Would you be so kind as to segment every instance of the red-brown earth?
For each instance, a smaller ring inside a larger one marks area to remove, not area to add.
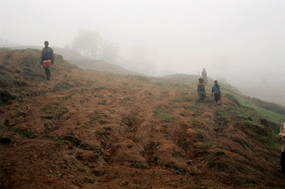
[[[46,81],[44,71],[39,64],[40,50],[17,50],[1,49],[1,84],[1,130],[0,185],[2,189],[19,188],[57,188],[61,189],[98,188],[128,188],[137,189],[150,188],[154,189],[163,188],[285,188],[285,176],[277,171],[280,167],[280,151],[265,142],[264,138],[271,136],[268,122],[257,117],[252,110],[241,106],[231,94],[224,91],[221,105],[215,104],[212,96],[208,93],[204,102],[200,101],[194,88],[186,85],[169,81],[155,82],[146,77],[118,75],[80,69],[64,60],[61,55],[56,55],[55,63],[51,68],[52,81]],[[254,124],[254,120],[259,120],[260,124]]]

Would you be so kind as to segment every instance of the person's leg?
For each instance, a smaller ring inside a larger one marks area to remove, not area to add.
[[[214,94],[214,98],[216,103],[218,102],[218,98],[217,94]]]
[[[47,78],[47,80],[50,80],[50,71],[49,66],[47,66],[45,67],[45,71]]]
[[[205,92],[202,92],[202,102],[204,100],[206,96]]]
[[[50,80],[50,66],[47,66],[48,72],[48,80]]]
[[[216,103],[218,103],[219,100],[220,102],[220,94],[218,93],[216,94],[214,94]]]
[[[204,101],[203,100],[203,92],[202,91],[198,91],[198,93],[200,100]]]
[[[48,71],[47,67],[43,68],[45,69],[45,73],[48,81]]]

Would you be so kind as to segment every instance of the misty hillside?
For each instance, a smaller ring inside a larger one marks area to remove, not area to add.
[[[249,99],[239,93],[238,89],[228,86],[222,89],[222,102],[218,106],[210,94],[211,85],[206,85],[207,97],[203,103],[197,96],[195,76],[183,75],[174,75],[158,78],[108,73],[91,70],[83,70],[67,61],[59,54],[55,54],[55,64],[51,66],[51,81],[46,81],[43,68],[39,64],[41,51],[30,49],[20,50],[0,49],[0,93],[1,97],[0,114],[0,144],[1,188],[21,189],[40,188],[76,189],[103,188],[149,189],[154,188],[179,188],[220,189],[241,188],[245,189],[282,188],[285,184],[284,175],[278,172],[280,168],[280,142],[276,140],[276,133],[285,120],[285,116],[265,109],[255,104]],[[187,83],[192,77],[194,82]]]
[[[59,54],[63,56],[64,59],[77,66],[80,68],[85,69],[96,70],[96,71],[112,73],[116,74],[131,75],[142,75],[143,77],[143,74],[131,71],[121,67],[121,66],[111,64],[101,60],[94,60],[84,57],[78,52],[74,50],[70,49],[64,49],[56,47],[52,47],[54,51],[55,54]],[[13,49],[35,49],[42,50],[43,47],[31,46],[18,46],[16,47],[10,47]]]
[[[167,80],[176,83],[181,83],[186,84],[194,88],[195,88],[198,82],[197,79],[197,78],[201,77],[198,75],[180,74],[171,74],[173,75],[168,75],[156,78],[154,78],[154,82],[156,79],[156,81],[163,80]],[[242,95],[241,91],[235,87],[230,85],[230,84],[222,82],[219,82],[220,86],[221,84],[221,89],[224,90],[229,91]],[[207,86],[213,86],[214,81],[215,80],[209,77],[208,78],[208,82]]]

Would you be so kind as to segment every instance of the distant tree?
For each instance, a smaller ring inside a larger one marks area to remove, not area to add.
[[[127,56],[123,62],[121,63],[123,64],[122,66],[133,71],[134,71],[145,74],[146,75],[157,75],[157,68],[154,62],[150,60],[150,57],[148,52],[146,48],[142,46],[134,46],[130,48],[129,48]]]
[[[9,45],[9,43],[7,39],[5,40],[0,39],[0,47],[8,47]]]
[[[64,49],[70,50],[71,48],[69,44],[65,44]]]
[[[101,54],[99,58],[100,59],[105,61],[109,63],[113,63],[115,64],[119,57],[120,50],[118,44],[114,43],[108,43],[104,45],[100,54]]]
[[[90,58],[98,59],[99,53],[99,52],[102,48],[103,41],[102,38],[98,32],[94,32],[87,30],[79,30],[78,34],[74,39],[72,43],[72,49],[76,50],[84,56]]]

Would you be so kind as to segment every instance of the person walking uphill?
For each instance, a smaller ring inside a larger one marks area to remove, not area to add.
[[[214,94],[214,99],[217,104],[219,100],[220,100],[221,96],[221,94],[220,85],[218,85],[218,81],[216,79],[214,82],[214,86],[212,88],[212,94]]]
[[[285,122],[284,122],[280,129],[280,134],[279,132],[278,139],[281,140],[282,140],[282,144],[281,151],[282,151],[281,158],[281,168],[283,169],[278,171],[281,172],[285,174]]]
[[[207,77],[207,71],[206,73],[205,68],[203,68],[202,75],[202,77],[205,83],[205,86],[208,82]]]
[[[54,56],[53,49],[49,47],[48,48],[49,42],[47,41],[44,42],[45,47],[42,49],[41,58],[41,65],[42,63],[44,70],[45,68],[45,73],[47,77],[47,80],[50,80],[50,68],[51,64],[54,64]]]
[[[202,77],[200,77],[198,81],[199,81],[197,84],[197,91],[199,96],[202,101],[204,100],[206,96],[205,85],[204,81]]]

